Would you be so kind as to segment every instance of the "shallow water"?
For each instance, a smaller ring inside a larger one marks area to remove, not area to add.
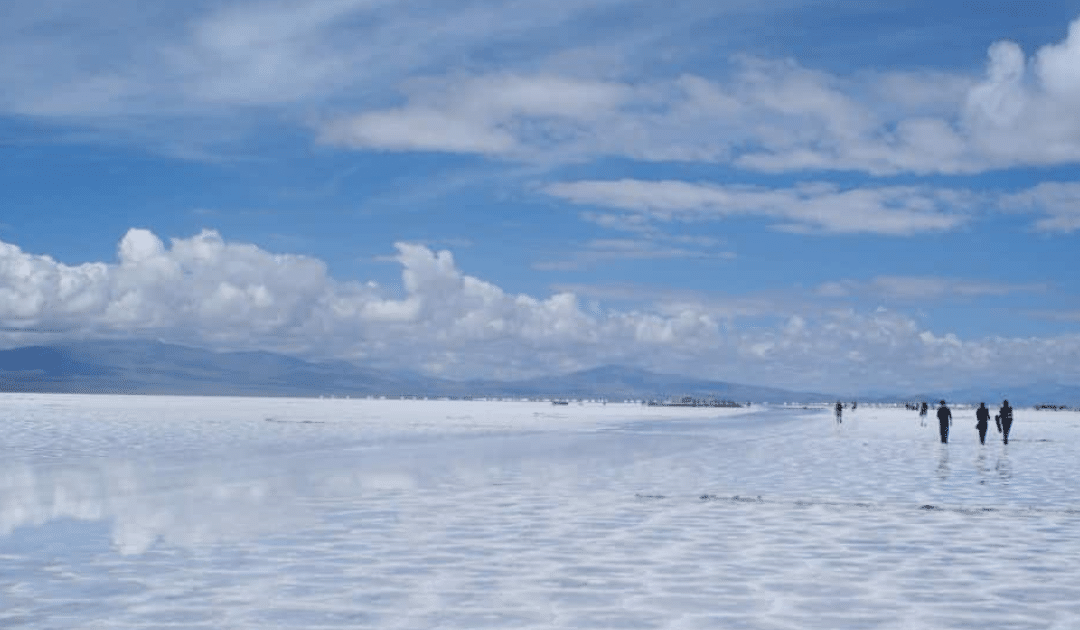
[[[750,413],[593,405],[561,407],[530,403],[334,401],[8,395],[0,398],[4,430],[0,461],[0,627],[97,628],[1073,628],[1080,619],[1080,484],[1074,475],[1080,414],[1018,410],[1011,443],[978,445],[972,412],[957,409],[951,444],[938,444],[935,426],[921,427],[914,412],[860,407],[837,426],[830,413],[756,408]]]

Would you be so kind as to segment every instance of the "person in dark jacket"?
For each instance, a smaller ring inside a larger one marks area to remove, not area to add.
[[[835,406],[835,412],[836,420],[838,424],[842,422],[842,411],[843,407],[841,402],[838,401]]]
[[[976,427],[979,434],[980,444],[985,444],[985,438],[988,427],[989,411],[985,406],[985,402],[980,402],[979,408],[976,411],[977,422]]]
[[[1009,405],[1008,400],[1004,400],[1002,406],[999,411],[999,415],[1004,444],[1008,444],[1008,439],[1013,419],[1013,410]]]
[[[951,411],[945,404],[945,400],[941,400],[939,409],[937,411],[937,416],[939,420],[939,427],[941,442],[943,443],[947,443],[948,439],[949,428],[952,422]]]
[[[928,404],[924,401],[921,406],[919,413],[920,420],[921,426],[926,426],[926,416],[928,412]]]

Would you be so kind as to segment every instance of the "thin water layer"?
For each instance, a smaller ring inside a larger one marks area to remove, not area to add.
[[[12,395],[0,398],[5,431],[0,462],[0,627],[99,628],[1072,628],[1080,621],[1080,484],[1073,475],[1080,414],[1018,410],[1010,443],[978,443],[973,412],[958,409],[950,444],[939,444],[936,427],[921,426],[915,412],[862,406],[837,424],[829,412],[754,407],[748,410],[646,408],[626,405],[419,401],[341,401]]]

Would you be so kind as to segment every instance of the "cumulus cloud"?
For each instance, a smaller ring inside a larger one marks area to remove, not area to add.
[[[654,317],[598,320],[570,293],[559,293],[543,299],[506,293],[497,286],[459,271],[450,252],[399,242],[395,259],[401,265],[404,295],[395,297],[373,283],[337,282],[328,276],[323,262],[302,256],[270,253],[252,245],[226,242],[217,232],[207,231],[187,239],[173,239],[168,246],[148,230],[132,229],[120,240],[117,262],[69,266],[4,243],[0,253],[0,324],[9,329],[65,332],[72,335],[144,335],[227,348],[291,349],[311,356],[351,358],[401,366],[440,365],[458,375],[489,375],[494,369],[521,369],[535,373],[562,364],[571,356],[587,361],[587,354],[571,351],[595,346],[617,338],[665,340],[674,347],[695,342],[693,338],[672,335],[680,318]]]
[[[1080,102],[1080,84],[1073,68],[1080,62],[1080,19],[1070,26],[1068,38],[1064,42],[1043,47],[1029,61],[1018,45],[1011,42],[999,42],[990,47],[986,77],[969,92],[961,120],[973,148],[982,163],[994,167],[1072,163],[1080,159],[1080,124],[1074,113]]]
[[[810,183],[784,189],[743,186],[727,186],[671,180],[655,181],[624,179],[611,181],[582,181],[551,184],[544,189],[547,194],[579,204],[624,210],[657,221],[713,221],[736,215],[755,215],[773,219],[775,228],[788,231],[830,233],[872,233],[898,235],[951,230],[965,223],[976,197],[968,192],[905,186],[858,188],[844,189],[828,183]]]
[[[516,377],[584,368],[606,363],[623,363],[676,373],[807,388],[961,382],[974,377],[1006,376],[1003,365],[1031,365],[1056,378],[1079,377],[1075,357],[1080,350],[1080,335],[1019,339],[962,339],[949,332],[929,330],[909,317],[882,309],[871,312],[814,310],[762,312],[760,304],[711,302],[685,296],[630,310],[602,309],[598,303],[582,305],[574,292],[564,291],[543,298],[511,293],[459,270],[451,253],[408,243],[397,244],[396,262],[401,265],[403,294],[395,295],[373,283],[343,282],[328,277],[324,263],[308,257],[268,252],[253,245],[227,242],[213,230],[166,243],[147,230],[133,229],[120,241],[117,260],[71,266],[0,242],[0,328],[8,344],[61,337],[144,336],[223,349],[267,348],[310,358],[344,358],[381,366],[417,368],[457,377]],[[755,325],[742,325],[742,316],[753,315]]]
[[[48,329],[121,330],[195,330],[217,336],[242,336],[246,326],[264,334],[303,321],[328,282],[322,262],[300,256],[271,254],[251,245],[225,243],[218,233],[209,230],[189,239],[175,239],[169,249],[157,236],[143,229],[131,229],[119,243],[117,262],[110,264],[98,262],[72,266],[61,264],[47,256],[31,255],[10,244],[0,243],[0,290],[6,298],[0,305],[0,318],[9,326]]]
[[[981,78],[939,71],[866,73],[853,79],[810,70],[792,62],[750,60],[721,91],[731,94],[740,107],[726,107],[723,114],[752,130],[733,155],[735,164],[749,169],[773,171],[816,169],[861,171],[879,175],[903,173],[973,173],[1008,167],[1076,163],[1080,158],[1080,123],[1074,113],[1080,105],[1080,81],[1074,68],[1080,67],[1080,18],[1071,25],[1065,42],[1044,46],[1028,58],[1014,42],[1000,41],[989,47],[985,73]]]

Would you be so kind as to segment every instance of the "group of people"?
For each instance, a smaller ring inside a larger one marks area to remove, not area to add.
[[[999,412],[995,417],[995,421],[998,432],[1002,434],[1004,443],[1007,444],[1013,420],[1013,410],[1009,404],[1008,400],[1004,400]],[[952,424],[952,413],[943,399],[937,412],[941,442],[947,443],[950,428]],[[988,428],[990,411],[986,408],[985,403],[981,402],[976,410],[976,426],[981,444],[985,444],[985,439]],[[928,404],[924,402],[919,413],[922,418],[927,414]]]
[[[999,412],[994,418],[998,432],[1002,434],[1004,443],[1008,444],[1009,435],[1013,420],[1013,410],[1008,401],[1004,400]],[[950,428],[952,424],[952,414],[945,401],[941,400],[937,413],[941,442],[947,443]],[[980,402],[976,414],[976,427],[978,431],[980,443],[984,445],[988,427],[990,412],[984,402]],[[917,408],[923,425],[925,427],[925,418],[928,413],[928,404],[924,401],[920,407],[909,404],[908,409]],[[835,406],[836,422],[840,423],[842,418],[843,404],[838,401]],[[856,403],[852,402],[852,409],[856,409]]]

